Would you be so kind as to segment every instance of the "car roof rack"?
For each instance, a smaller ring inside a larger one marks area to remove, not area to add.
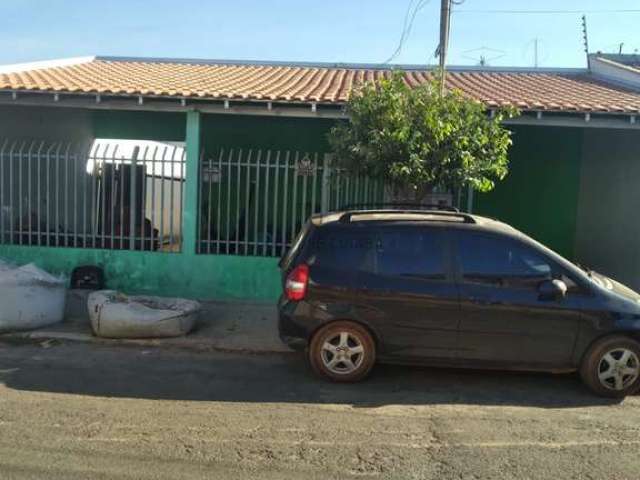
[[[477,223],[473,216],[469,214],[451,211],[433,210],[415,210],[377,209],[371,210],[352,210],[344,212],[337,220],[341,223],[351,223],[352,217],[360,215],[384,214],[399,215],[405,214],[410,215],[419,215],[432,216],[447,218],[456,218],[460,219],[465,223]]]
[[[439,204],[402,203],[391,202],[393,203],[373,203],[349,204],[342,208],[345,210],[369,210],[373,209],[412,210],[428,210],[432,211],[434,210],[458,213],[461,211],[457,208],[452,206]]]

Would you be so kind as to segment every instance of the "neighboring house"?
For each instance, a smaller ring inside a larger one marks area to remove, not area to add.
[[[389,68],[376,65],[311,64],[91,57],[0,67],[0,256],[21,262],[33,261],[52,271],[68,273],[79,264],[103,265],[110,286],[128,291],[213,299],[245,298],[273,299],[280,289],[277,262],[309,213],[382,201],[383,186],[366,178],[349,178],[333,167],[325,135],[336,122],[346,120],[344,105],[353,86],[391,74]],[[450,67],[446,85],[484,103],[488,113],[502,105],[514,105],[524,113],[508,125],[514,131],[510,175],[489,194],[475,194],[471,201],[473,211],[505,220],[567,256],[640,288],[640,255],[635,243],[640,234],[637,207],[640,203],[640,120],[640,73],[634,59],[624,56],[592,55],[589,69],[542,69]],[[433,75],[420,66],[400,66],[408,83],[416,86]],[[96,146],[95,139],[111,144],[111,150]],[[128,139],[127,151],[113,152]]]

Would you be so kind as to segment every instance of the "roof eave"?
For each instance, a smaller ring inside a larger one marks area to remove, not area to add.
[[[10,105],[60,107],[91,109],[186,112],[192,110],[196,110],[206,113],[253,115],[262,116],[284,116],[293,117],[343,119],[348,117],[345,108],[346,102],[281,101],[260,99],[246,99],[215,97],[193,97],[150,95],[115,95],[96,92],[87,93],[22,90],[6,90],[0,90],[0,105]],[[640,111],[621,111],[570,110],[535,108],[521,108],[522,115],[516,119],[504,121],[508,124],[515,124],[594,127],[614,128],[640,128],[640,122],[636,122],[636,116],[640,116]],[[487,113],[500,107],[487,105]]]
[[[129,94],[115,94],[99,92],[71,92],[42,90],[8,89],[0,89],[0,104],[7,105],[78,108],[89,109],[161,111],[182,112],[197,110],[206,113],[238,114],[266,116],[280,116],[326,118],[345,118],[344,102],[288,101],[280,100],[215,97],[196,97]]]

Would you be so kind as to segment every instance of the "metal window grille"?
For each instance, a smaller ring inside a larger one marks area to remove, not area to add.
[[[185,169],[185,154],[182,148],[172,145],[149,146],[146,141],[122,153],[122,144],[118,142],[95,142],[91,147],[62,142],[5,140],[0,140],[0,242],[5,244],[154,251],[179,251],[181,244],[182,204]]]
[[[353,178],[338,170],[331,168],[329,156],[315,153],[263,150],[221,149],[214,155],[203,155],[200,165],[200,213],[198,253],[267,256],[280,256],[288,249],[300,228],[312,214],[337,209],[349,204],[381,201],[384,194],[382,184],[363,177]]]
[[[383,202],[385,197],[385,189],[383,181],[362,176],[350,176],[344,170],[338,169],[334,169],[331,173],[327,183],[328,209],[330,211],[341,210],[347,208],[367,208],[371,205],[379,204]]]

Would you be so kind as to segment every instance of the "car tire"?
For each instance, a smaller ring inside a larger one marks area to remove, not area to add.
[[[376,355],[375,342],[367,329],[356,323],[348,321],[338,321],[321,328],[312,338],[308,352],[308,357],[312,370],[321,377],[336,382],[357,382],[363,380],[370,372],[375,363]]]
[[[606,337],[595,342],[588,350],[584,356],[580,370],[580,374],[583,381],[593,392],[600,396],[612,398],[622,398],[637,391],[640,387],[640,343],[628,337],[618,335]]]

